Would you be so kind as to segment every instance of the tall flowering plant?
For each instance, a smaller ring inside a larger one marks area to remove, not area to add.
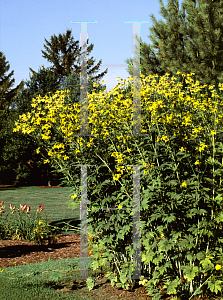
[[[167,74],[159,79],[142,76],[141,87],[142,131],[145,136],[133,136],[132,131],[132,90],[128,91],[119,86],[109,93],[88,95],[89,105],[89,133],[95,137],[77,136],[80,129],[80,103],[75,103],[74,107],[64,106],[63,93],[57,93],[51,98],[38,97],[32,101],[33,110],[26,115],[19,116],[20,120],[15,123],[14,132],[21,131],[28,134],[34,132],[45,141],[35,152],[39,153],[48,150],[48,155],[43,163],[49,163],[67,176],[63,183],[69,183],[74,187],[73,194],[79,192],[80,179],[74,180],[72,165],[95,165],[99,168],[89,168],[89,185],[94,184],[94,191],[88,195],[88,205],[93,208],[88,221],[88,230],[92,233],[103,231],[94,255],[93,270],[97,269],[109,261],[112,270],[105,275],[111,280],[111,284],[126,288],[132,283],[132,223],[133,165],[146,168],[140,178],[140,199],[141,203],[140,220],[136,222],[137,232],[141,229],[141,279],[138,283],[146,286],[149,295],[154,295],[153,299],[160,299],[160,286],[166,289],[167,295],[176,298],[192,299],[196,295],[201,295],[207,290],[215,293],[222,292],[223,280],[223,257],[222,248],[223,240],[222,227],[223,219],[222,138],[223,116],[223,95],[218,96],[212,86],[208,87],[212,95],[209,99],[204,90],[205,86],[201,86],[189,76],[196,74],[182,74],[183,79],[188,85],[189,91],[184,92],[180,83],[176,85],[175,78]],[[120,207],[124,210],[104,212],[101,207]],[[55,142],[53,133],[56,129],[62,140]],[[104,251],[103,256],[99,256],[100,249]],[[219,91],[223,90],[223,85],[219,84]],[[46,105],[41,112],[42,102]],[[130,216],[127,207],[132,210]]]

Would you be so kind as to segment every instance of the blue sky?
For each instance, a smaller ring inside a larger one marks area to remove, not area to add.
[[[148,44],[153,44],[149,38],[150,33],[149,28],[154,25],[149,15],[153,14],[157,20],[165,20],[159,12],[161,7],[158,0],[115,0],[111,1],[103,0],[92,1],[62,0],[0,0],[0,51],[2,51],[11,66],[7,74],[13,70],[14,72],[12,78],[16,79],[13,88],[23,80],[25,81],[30,79],[29,72],[29,67],[36,71],[43,65],[48,68],[53,65],[42,57],[41,50],[45,51],[44,46],[45,42],[44,38],[50,41],[52,35],[65,34],[67,29],[71,29],[75,41],[80,41],[80,24],[70,22],[75,21],[98,21],[88,25],[88,32],[89,44],[93,43],[94,47],[89,56],[95,59],[95,65],[102,59],[102,65],[99,70],[99,74],[108,68],[108,72],[103,78],[109,91],[118,84],[117,77],[125,79],[130,76],[126,70],[128,65],[124,62],[128,58],[132,58],[133,50],[133,24],[125,21],[148,21],[149,23],[141,24],[141,35],[142,41]],[[164,0],[163,3],[166,8],[168,1]],[[180,9],[182,1],[179,1]]]

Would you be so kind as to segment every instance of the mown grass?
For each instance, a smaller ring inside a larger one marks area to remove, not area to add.
[[[84,299],[79,297],[68,295],[64,293],[59,293],[52,288],[59,284],[70,281],[72,276],[80,276],[79,265],[79,258],[70,258],[61,260],[51,261],[49,267],[45,266],[42,262],[39,263],[21,266],[9,267],[5,269],[0,274],[0,300],[21,300],[30,299],[34,300],[51,299],[73,299],[77,300]],[[51,280],[50,277],[51,270],[64,270],[67,269],[74,269],[63,276],[65,277],[58,280]],[[91,268],[91,256],[88,262],[88,267]],[[26,275],[25,271],[29,272]],[[91,298],[86,298],[87,300]]]

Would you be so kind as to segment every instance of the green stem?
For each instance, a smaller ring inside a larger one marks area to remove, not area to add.
[[[191,300],[194,295],[196,295],[198,290],[208,281],[213,274],[211,274],[211,275],[203,284],[199,286],[191,296],[189,299],[190,300]]]

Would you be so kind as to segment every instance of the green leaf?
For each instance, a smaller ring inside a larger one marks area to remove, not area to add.
[[[193,260],[193,256],[190,254],[188,254],[187,257],[188,261],[192,261]]]
[[[164,223],[166,220],[168,224],[169,223],[170,223],[176,220],[176,218],[174,214],[172,214],[168,215],[168,216],[163,218]]]
[[[172,295],[173,293],[173,295],[177,293],[177,288],[180,284],[180,281],[176,279],[174,280],[170,283],[170,284],[167,289],[167,293],[168,295]]]
[[[164,256],[165,255],[162,254],[158,255],[158,256],[154,258],[152,262],[155,264],[158,264],[164,260]]]
[[[214,198],[214,201],[219,202],[223,201],[221,200],[223,199],[221,194],[218,194],[220,195],[216,195],[218,196]]]
[[[122,270],[120,275],[120,279],[123,285],[124,284],[125,284],[128,279],[127,280],[127,276],[128,270]]]
[[[118,287],[122,287],[124,285],[121,283],[117,283],[116,286]]]
[[[222,288],[223,281],[219,280],[215,280],[214,282],[208,281],[208,288],[212,291],[210,292],[215,292],[215,294],[218,294],[216,293],[221,292]]]
[[[215,219],[215,220],[218,224],[222,222],[223,222],[223,212],[220,212],[216,218]]]
[[[94,287],[95,281],[95,279],[89,278],[86,280],[87,286],[90,292]]]
[[[212,164],[214,164],[214,160],[212,156],[209,156],[208,160],[206,160]]]
[[[208,257],[204,258],[206,259],[200,261],[200,263],[204,269],[214,268],[214,265]]]
[[[99,266],[99,265],[98,261],[94,260],[92,263],[93,270],[97,270]]]
[[[217,294],[219,290],[221,293],[223,281],[219,280],[218,280],[216,281],[215,282],[215,293]]]
[[[208,287],[211,291],[212,293],[214,290],[215,286],[213,282],[209,282],[208,280]]]
[[[183,269],[185,279],[188,279],[189,282],[194,279],[194,277],[198,275],[198,267],[196,266],[184,266],[183,268],[182,266],[182,271]]]

